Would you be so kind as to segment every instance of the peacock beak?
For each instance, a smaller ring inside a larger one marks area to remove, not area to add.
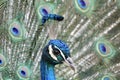
[[[71,69],[75,71],[75,66],[73,61],[72,58],[68,57],[69,58],[65,59],[65,63],[69,66],[71,67]]]

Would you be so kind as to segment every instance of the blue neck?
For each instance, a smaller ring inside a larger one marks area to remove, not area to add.
[[[56,80],[55,77],[54,69],[54,65],[50,64],[43,60],[41,60],[40,65],[41,69],[40,67],[41,73],[41,80]]]

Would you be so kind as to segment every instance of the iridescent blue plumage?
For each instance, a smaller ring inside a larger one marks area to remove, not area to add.
[[[102,42],[100,45],[99,43],[99,48],[101,53],[104,54],[106,54],[106,47]]]
[[[70,57],[70,51],[68,45],[64,42],[60,40],[55,40],[57,39],[53,40],[50,40],[48,44],[44,47],[41,60],[40,65],[41,63],[40,71],[41,69],[41,80],[55,80],[55,76],[54,69],[55,65],[58,64],[63,63],[63,61],[67,60],[68,57]],[[57,59],[57,60],[54,59],[55,56]],[[51,50],[52,48],[52,53],[50,52]],[[54,57],[52,56],[53,54],[54,56]],[[51,49],[50,47],[51,45]],[[63,52],[63,56],[62,54]],[[72,64],[71,62],[70,64]],[[58,48],[60,49],[57,49]]]
[[[41,80],[55,80],[55,76],[54,69],[55,65],[50,64],[43,59],[42,59],[40,63],[41,67],[40,66],[41,74]]]
[[[41,7],[40,12],[42,15],[43,16],[44,16],[48,15],[48,11],[46,9],[42,8]]]
[[[46,13],[43,13],[47,15],[43,15],[42,19],[41,23],[42,21],[42,25],[44,25],[46,21],[50,20],[48,19],[52,20],[61,21],[65,18],[64,17],[59,15],[53,14],[47,14],[45,10],[44,12]]]
[[[86,2],[83,0],[78,0],[78,1],[79,6],[83,9],[86,9],[87,7]]]
[[[48,14],[49,19],[58,20],[56,21],[61,21],[65,18],[64,17],[56,14]]]
[[[46,22],[47,20],[48,22],[49,17],[47,16],[43,16],[41,22],[43,26]]]
[[[21,71],[20,73],[23,75],[21,76],[24,76],[26,75],[26,72],[22,70]]]
[[[104,80],[110,80],[110,78],[109,77],[105,77]]]
[[[51,44],[56,46],[60,48],[59,49],[63,51],[63,53],[66,53],[63,55],[70,56],[70,50],[67,44],[61,40],[50,40],[48,44],[48,45],[52,45]]]
[[[19,34],[19,30],[17,28],[13,27],[11,30],[11,33],[16,36],[20,35]]]
[[[0,60],[0,66],[2,64],[2,60]]]

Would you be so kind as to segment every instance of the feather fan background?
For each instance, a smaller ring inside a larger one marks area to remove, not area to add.
[[[76,65],[76,72],[74,72],[64,65],[57,65],[56,68],[56,75],[57,80],[119,80],[120,78],[120,57],[119,59],[120,53],[120,1],[118,0],[0,0],[0,56],[0,80],[40,80],[40,71],[39,66],[40,68],[39,60],[40,62],[42,50],[45,45],[50,39],[47,32],[47,27],[51,29],[52,30],[53,28],[53,31],[51,31],[51,35],[55,36],[57,39],[61,39],[69,44],[71,55]],[[53,11],[53,13],[62,15],[64,16],[64,20],[60,22],[59,22],[52,20],[48,20],[45,24],[44,26],[40,26],[41,22],[41,18],[38,11],[36,10],[38,9],[40,5],[50,5],[46,3],[51,3],[53,7],[45,7]],[[27,71],[26,72],[26,76],[21,76],[19,72],[21,70]],[[12,31],[16,31],[13,35]],[[19,34],[18,32],[17,30],[19,30]]]

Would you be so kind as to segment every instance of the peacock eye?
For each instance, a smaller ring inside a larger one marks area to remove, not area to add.
[[[4,68],[6,65],[6,59],[1,53],[0,56],[0,70],[4,69]]]
[[[20,21],[13,20],[9,25],[8,31],[10,39],[14,42],[18,42],[24,40],[26,37],[26,35],[25,35],[27,31],[26,30],[26,29],[23,24],[23,23],[18,22]]]
[[[41,3],[43,4],[40,3],[37,7],[36,5],[38,18],[40,21],[44,15],[45,16],[49,14],[50,13],[54,13],[55,11],[55,5],[50,3]]]
[[[30,71],[28,67],[26,66],[20,66],[17,71],[17,75],[18,75],[20,79],[25,79],[25,80],[29,78],[30,76]]]
[[[112,56],[110,57],[114,56],[115,52],[115,49],[114,48],[107,40],[103,39],[99,39],[96,43],[96,50],[100,56],[105,57],[109,57]]]
[[[98,1],[94,0],[74,0],[74,4],[77,11],[78,12],[83,15],[87,16],[87,17],[91,16],[94,12],[95,9],[96,11],[96,8]]]
[[[59,50],[55,48],[54,50],[53,48],[53,54],[55,55],[59,55],[60,53],[60,51]]]
[[[114,80],[114,77],[110,74],[106,74],[108,75],[104,75],[101,80]]]

